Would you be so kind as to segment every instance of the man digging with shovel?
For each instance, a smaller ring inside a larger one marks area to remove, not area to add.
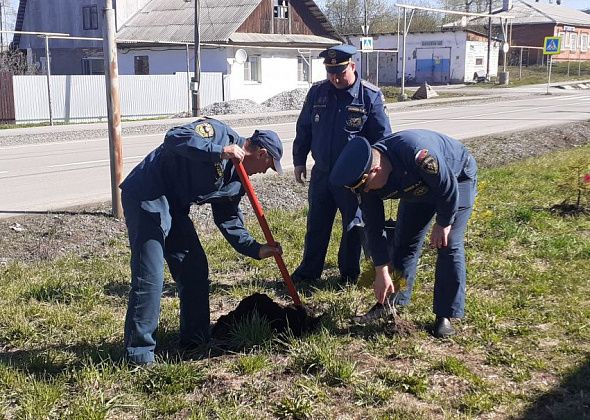
[[[131,289],[125,323],[124,339],[127,359],[133,364],[148,365],[154,362],[155,332],[158,324],[164,276],[164,260],[168,263],[171,274],[177,285],[180,301],[180,345],[189,347],[208,340],[210,324],[208,262],[189,214],[191,204],[211,204],[214,221],[226,239],[236,251],[256,259],[268,258],[283,253],[280,245],[275,243],[262,245],[253,238],[245,227],[239,203],[245,191],[234,162],[238,163],[248,175],[266,172],[270,167],[281,174],[280,160],[283,152],[281,141],[274,131],[256,130],[250,138],[244,139],[224,123],[210,118],[202,118],[190,124],[172,129],[166,134],[163,144],[151,152],[132,171],[121,185],[123,204],[131,251]]]

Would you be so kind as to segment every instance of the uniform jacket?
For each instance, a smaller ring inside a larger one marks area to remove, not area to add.
[[[363,80],[355,72],[356,78],[355,83],[348,89],[336,89],[327,79],[314,84],[309,91],[296,125],[296,135],[293,145],[293,162],[295,166],[305,165],[307,157],[310,151],[315,162],[315,167],[325,172],[329,172],[348,140],[356,135],[360,135],[366,138],[370,143],[374,143],[385,136],[391,134],[390,122],[385,112],[383,93],[377,87]]]
[[[386,253],[386,244],[383,232],[384,216],[383,199],[401,199],[416,202],[432,203],[436,212],[436,222],[441,226],[447,226],[452,224],[458,209],[472,206],[476,195],[475,183],[477,167],[474,159],[460,141],[432,131],[415,129],[398,132],[381,140],[372,146],[388,158],[392,166],[392,171],[385,186],[381,189],[361,194],[361,206],[366,224],[372,255],[377,266],[390,260]]]
[[[148,154],[132,171],[120,186],[124,195],[140,202],[143,209],[160,215],[162,229],[167,233],[172,219],[175,213],[187,214],[192,203],[199,204],[211,203],[215,223],[231,245],[242,254],[257,258],[260,246],[251,236],[244,226],[243,215],[239,207],[239,202],[245,191],[231,160],[221,160],[221,154],[224,147],[232,143],[243,146],[245,140],[224,123],[210,118],[204,118],[189,124],[173,128],[167,132],[163,144]]]

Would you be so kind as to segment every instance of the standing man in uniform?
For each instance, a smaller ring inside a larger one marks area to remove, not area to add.
[[[342,283],[355,282],[360,274],[361,231],[358,204],[355,197],[342,187],[337,187],[329,185],[329,174],[341,151],[351,138],[358,135],[364,136],[371,144],[391,133],[389,119],[385,111],[384,98],[379,88],[361,79],[355,70],[355,64],[351,58],[357,49],[350,45],[338,45],[320,53],[327,71],[327,79],[314,84],[309,91],[297,122],[293,150],[294,175],[297,182],[302,184],[307,177],[306,166],[307,157],[310,151],[315,162],[311,174],[308,195],[309,208],[303,258],[301,263],[292,275],[294,282],[321,278],[336,211],[341,213],[343,231],[338,256],[338,263]]]
[[[127,360],[140,366],[154,362],[155,332],[158,324],[164,276],[164,260],[168,265],[171,274],[177,285],[180,302],[180,342],[184,347],[209,340],[210,317],[209,304],[209,275],[207,259],[189,215],[190,205],[211,203],[214,221],[226,239],[236,251],[256,259],[267,258],[282,251],[280,246],[260,245],[245,228],[239,202],[245,191],[231,159],[241,160],[248,175],[266,172],[270,167],[281,174],[282,143],[274,131],[256,130],[250,138],[244,139],[228,126],[214,119],[204,118],[190,124],[171,129],[166,135],[163,143],[138,164],[121,184],[123,205],[131,250],[131,287],[125,323],[124,336]]]
[[[409,303],[415,278],[417,264],[421,253],[423,242],[433,217],[435,221],[430,236],[430,246],[438,250],[435,275],[433,312],[437,315],[433,335],[442,338],[455,334],[450,319],[464,317],[466,278],[464,235],[476,195],[477,169],[475,160],[459,141],[434,131],[416,129],[401,131],[385,138],[372,146],[366,139],[359,137],[352,139],[343,150],[330,176],[330,182],[336,186],[345,186],[357,194],[361,203],[371,255],[375,266],[375,295],[379,303],[383,303],[395,291],[388,268],[392,266],[395,273],[407,281],[407,289],[399,291],[395,303],[403,306]],[[385,217],[383,200],[400,198],[399,202],[392,255],[388,255],[387,240],[384,229]]]

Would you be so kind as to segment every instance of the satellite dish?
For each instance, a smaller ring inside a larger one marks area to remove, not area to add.
[[[247,52],[243,49],[240,49],[236,50],[234,58],[237,63],[242,64],[246,62],[248,55],[247,57]]]

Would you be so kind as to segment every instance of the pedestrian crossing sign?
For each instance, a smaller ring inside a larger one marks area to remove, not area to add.
[[[367,51],[373,51],[373,37],[361,37],[360,40],[361,46],[361,50],[366,52]]]
[[[544,43],[543,54],[546,55],[550,55],[559,54],[561,50],[561,38],[559,37],[545,37],[544,39]]]

